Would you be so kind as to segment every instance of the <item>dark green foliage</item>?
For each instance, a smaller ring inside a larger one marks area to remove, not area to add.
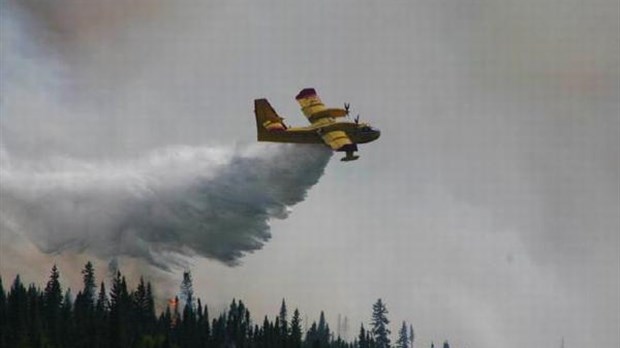
[[[290,326],[290,332],[289,347],[297,348],[301,347],[302,341],[302,331],[300,314],[298,309],[295,309],[291,322]]]
[[[82,293],[86,307],[91,308],[94,306],[96,286],[93,264],[89,260],[85,265],[82,271],[83,279],[83,288]]]
[[[331,339],[331,333],[328,325],[325,319],[324,311],[321,311],[320,316],[319,323],[314,322],[309,330],[306,335],[306,346],[311,347],[329,347]]]
[[[390,331],[387,326],[389,324],[389,320],[387,318],[388,311],[385,305],[380,298],[373,306],[372,321],[371,319],[372,329],[372,334],[377,348],[386,348],[390,347],[390,338],[389,340]]]
[[[287,315],[288,315],[285,301],[283,298],[281,305],[279,314],[278,318],[279,320],[281,336],[285,338],[288,337],[289,333],[288,320]]]
[[[396,348],[409,348],[409,345],[410,341],[408,335],[407,325],[406,324],[404,320],[401,327],[400,331],[399,329],[399,334],[398,339],[396,343]]]
[[[74,339],[78,346],[83,346],[87,345],[90,339],[97,334],[97,328],[95,320],[96,292],[97,289],[96,284],[93,265],[89,260],[82,271],[83,281],[83,288],[76,296],[73,310],[73,314],[75,323],[75,335]]]
[[[50,278],[47,283],[44,293],[44,299],[43,303],[44,307],[44,316],[46,320],[46,330],[47,336],[50,340],[52,345],[59,346],[61,341],[60,312],[63,297],[59,279],[59,272],[56,265],[54,265],[51,271]]]
[[[27,315],[28,302],[26,290],[21,282],[21,278],[17,275],[10,289],[7,300],[7,317],[8,321],[7,325],[6,338],[9,346],[15,346],[22,342],[27,335],[28,334],[27,329],[28,320]]]
[[[111,346],[117,344],[123,347],[129,346],[130,341],[127,324],[134,322],[130,315],[131,301],[127,290],[126,281],[119,271],[117,271],[112,283],[109,308],[109,334],[108,338]]]
[[[325,320],[325,316],[323,311],[321,311],[320,316],[318,328],[318,336],[320,341],[322,345],[327,345],[330,339],[331,334],[330,331],[329,326]]]
[[[101,314],[102,313],[106,312],[109,308],[109,302],[104,282],[101,282],[100,289],[97,300],[96,304],[95,311]]]
[[[363,323],[360,328],[360,330],[358,338],[358,347],[361,348],[369,348],[369,342],[368,342],[366,330],[364,328]]]
[[[56,266],[52,267],[51,274],[43,290],[32,284],[26,288],[18,274],[7,293],[0,276],[0,347],[44,347],[48,348],[65,347],[110,348],[123,347],[149,348],[226,347],[269,348],[303,348],[307,347],[332,348],[368,348],[389,347],[387,311],[380,299],[373,307],[372,330],[365,330],[363,324],[355,342],[347,342],[340,337],[334,338],[323,312],[306,333],[302,328],[300,311],[295,309],[290,320],[286,302],[282,301],[278,315],[271,321],[266,315],[262,323],[252,323],[250,312],[242,300],[233,300],[227,310],[214,319],[210,318],[208,306],[193,294],[191,274],[185,271],[181,291],[185,302],[183,308],[178,307],[179,302],[177,297],[156,317],[153,290],[150,283],[141,278],[135,289],[129,289],[125,278],[118,270],[111,281],[109,294],[104,283],[100,283],[98,292],[92,263],[88,262],[82,271],[83,286],[74,298],[69,288],[63,293],[60,282],[60,274]],[[407,329],[403,323],[397,347],[406,347],[413,334],[407,335]],[[446,341],[443,348],[450,348]]]

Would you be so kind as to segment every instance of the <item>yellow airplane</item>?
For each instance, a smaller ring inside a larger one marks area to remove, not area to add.
[[[304,127],[289,127],[283,123],[283,118],[278,115],[266,99],[258,99],[254,100],[257,129],[257,141],[293,143],[321,143],[325,144],[335,151],[346,152],[346,156],[340,160],[344,161],[351,161],[359,158],[355,153],[358,149],[357,144],[367,143],[376,140],[380,135],[380,131],[368,124],[359,122],[359,114],[353,122],[336,120],[349,115],[349,104],[345,104],[345,108],[326,108],[313,88],[305,88],[296,97],[302,111],[312,125]]]

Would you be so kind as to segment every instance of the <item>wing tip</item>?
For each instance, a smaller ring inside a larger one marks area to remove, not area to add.
[[[311,96],[315,96],[316,94],[316,90],[313,88],[305,88],[299,92],[295,98],[298,100],[306,98]]]

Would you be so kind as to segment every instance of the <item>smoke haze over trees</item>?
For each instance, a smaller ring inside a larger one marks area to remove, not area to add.
[[[70,289],[63,290],[60,280],[60,272],[55,264],[52,268],[48,282],[43,290],[33,284],[26,286],[18,274],[6,291],[0,276],[0,346],[5,347],[229,347],[254,347],[295,348],[299,347],[338,348],[389,348],[390,344],[387,314],[387,309],[381,298],[374,304],[370,331],[365,331],[363,324],[359,336],[352,341],[334,334],[321,311],[318,322],[313,322],[309,330],[304,333],[299,310],[295,309],[291,318],[286,303],[283,299],[279,314],[272,319],[265,316],[262,322],[253,320],[248,309],[242,301],[233,299],[227,311],[214,315],[209,310],[208,305],[193,295],[191,272],[185,271],[180,289],[181,301],[178,296],[170,300],[162,310],[157,310],[152,285],[141,277],[135,289],[129,289],[125,275],[118,271],[114,274],[108,293],[104,282],[100,283],[100,290],[96,295],[96,281],[92,263],[88,261],[83,270],[83,286],[74,297]],[[410,348],[406,322],[403,322],[396,348]]]

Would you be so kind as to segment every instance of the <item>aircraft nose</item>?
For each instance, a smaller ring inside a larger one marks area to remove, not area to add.
[[[378,129],[375,129],[375,139],[378,139],[380,137],[381,133],[382,132]]]

